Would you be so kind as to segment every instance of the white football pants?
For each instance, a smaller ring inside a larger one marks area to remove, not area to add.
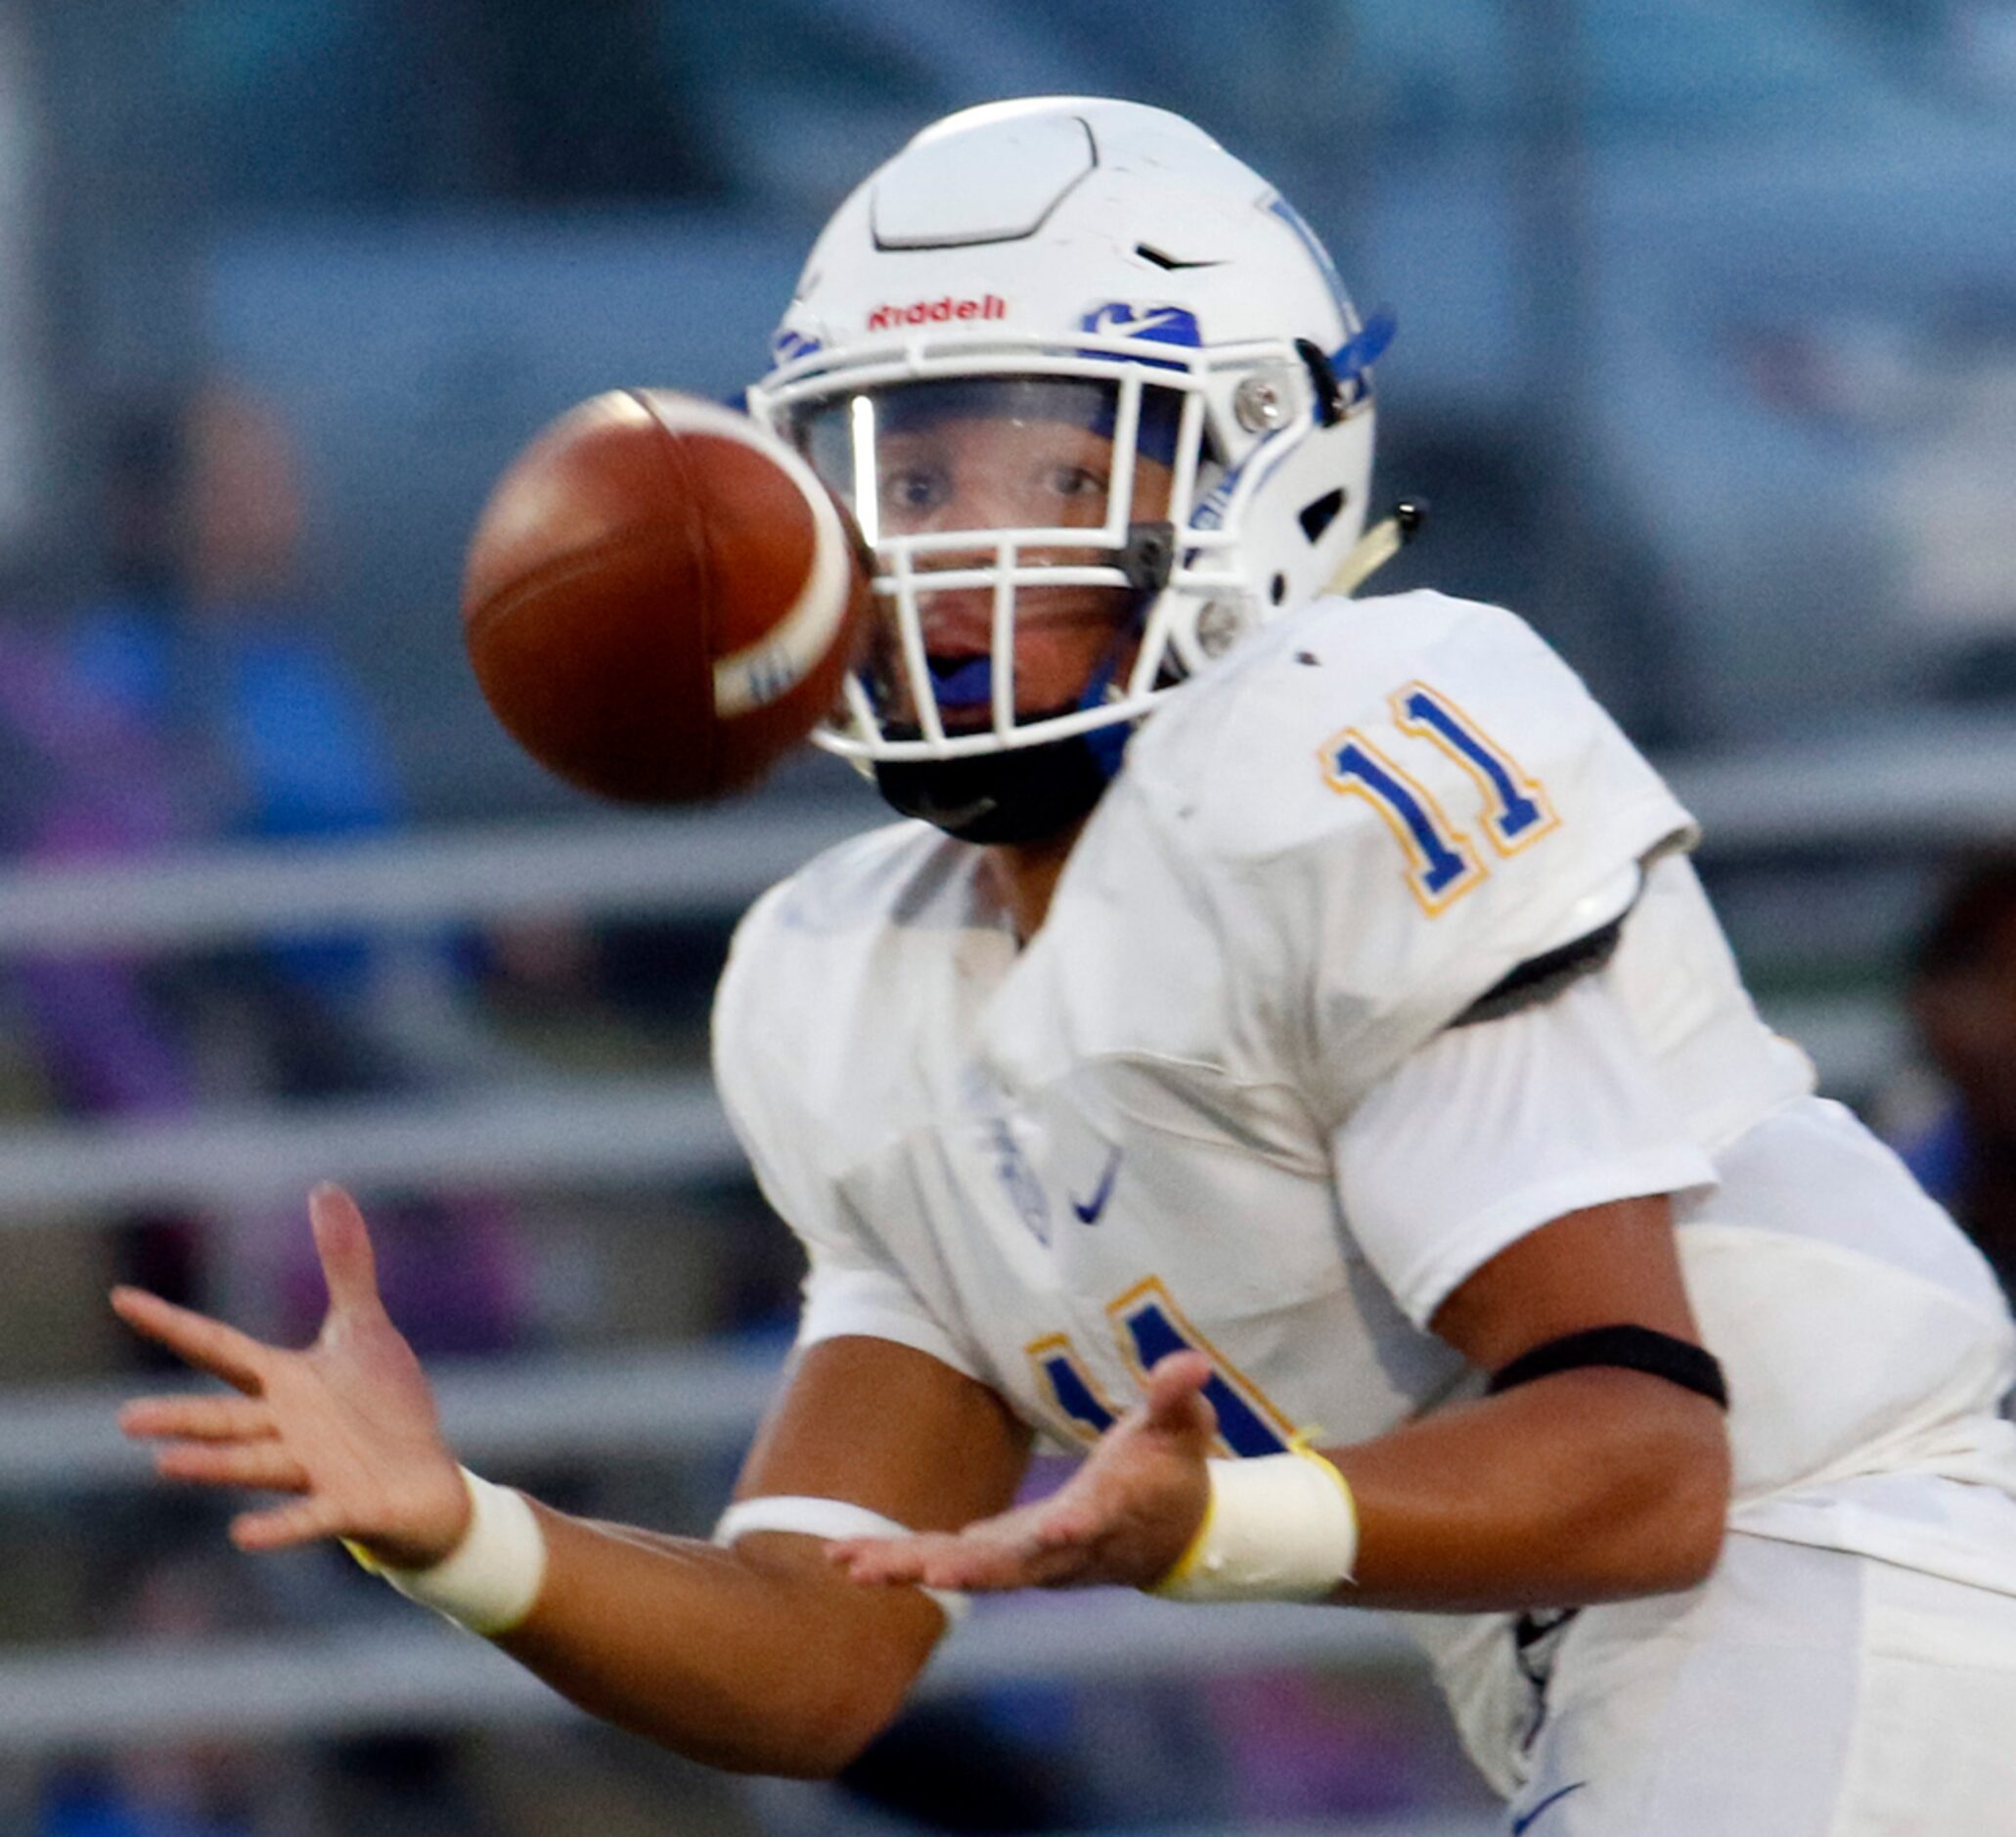
[[[1511,1806],[1507,1829],[1532,1837],[2016,1837],[2016,1598],[1841,1552],[1731,1535],[1714,1578],[1695,1591],[1584,1610],[1560,1636],[1546,1692],[1546,1717],[1530,1751],[1531,1776]]]

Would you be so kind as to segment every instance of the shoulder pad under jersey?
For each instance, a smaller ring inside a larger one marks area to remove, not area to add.
[[[1157,711],[1133,741],[1119,785],[1228,925],[1243,927],[1253,944],[1239,957],[1277,985],[1264,992],[1310,1072],[1345,1110],[1403,1056],[1531,963],[1600,931],[1630,909],[1647,860],[1694,839],[1690,817],[1570,669],[1523,621],[1501,608],[1420,591],[1378,600],[1323,600],[1265,630]]]
[[[766,1141],[776,1145],[776,1160],[805,1159],[804,1150],[823,1143],[835,1151],[873,1111],[881,1077],[902,1065],[883,1049],[901,1029],[904,1003],[929,999],[927,977],[921,989],[916,941],[956,935],[968,918],[970,851],[919,822],[884,826],[838,843],[764,894],[739,921],[715,994],[710,1030],[716,1084],[738,1133],[753,1154]]]

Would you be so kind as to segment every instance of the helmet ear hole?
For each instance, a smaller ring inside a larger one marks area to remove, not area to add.
[[[1273,575],[1270,587],[1270,599],[1272,604],[1277,606],[1281,605],[1285,599],[1287,590],[1287,582],[1284,573],[1277,572]]]
[[[1312,545],[1318,542],[1343,509],[1348,495],[1341,487],[1330,491],[1305,505],[1298,515],[1298,520],[1307,538]]]

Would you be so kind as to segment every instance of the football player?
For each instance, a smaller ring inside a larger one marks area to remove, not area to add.
[[[1124,102],[1049,99],[969,110],[924,132],[847,200],[815,247],[751,408],[795,441],[853,509],[877,557],[879,633],[826,743],[868,770],[906,821],[836,847],[758,902],[740,927],[715,1011],[717,1079],[765,1189],[809,1252],[803,1319],[787,1380],[711,1546],[576,1520],[462,1473],[436,1431],[425,1381],[378,1303],[363,1221],[334,1189],[311,1202],[333,1300],[324,1337],[291,1353],[125,1290],[124,1317],[246,1394],[129,1407],[170,1475],[295,1495],[236,1521],[247,1549],[333,1536],[596,1712],[721,1765],[809,1773],[837,1766],[884,1723],[968,1590],[1110,1583],[1189,1600],[1274,1598],[1411,1612],[1474,1755],[1524,1830],[1656,1837],[2003,1830],[2016,1702],[2016,1429],[1995,1416],[2016,1345],[1996,1283],[1950,1223],[1757,1017],[1689,865],[1690,818],[1560,660],[1512,613],[1429,593],[1342,597],[1389,538],[1366,518],[1379,321],[1361,321],[1309,230],[1261,179],[1183,119]],[[1033,1438],[1085,1448],[1084,1464],[1049,1501],[1010,1507]]]

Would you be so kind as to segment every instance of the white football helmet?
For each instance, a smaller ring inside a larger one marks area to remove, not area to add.
[[[751,412],[797,445],[853,511],[875,557],[880,623],[873,656],[818,742],[873,771],[891,802],[975,840],[1027,839],[1084,813],[1116,767],[1128,732],[1156,700],[1249,630],[1324,590],[1361,538],[1370,478],[1373,418],[1368,367],[1390,336],[1390,321],[1360,322],[1321,244],[1265,181],[1181,116],[1111,99],[1044,98],[971,108],[926,129],[849,196],[817,241],[774,343],[775,369],[748,393]],[[958,493],[915,457],[924,432],[979,422],[1008,426],[1024,446],[1053,429],[1071,465],[1050,464],[1043,492]],[[1016,683],[1017,640],[1046,605],[1083,608],[1089,594],[1109,605],[1114,642],[1066,695]],[[1090,472],[1080,464],[1090,435],[1102,459]]]

